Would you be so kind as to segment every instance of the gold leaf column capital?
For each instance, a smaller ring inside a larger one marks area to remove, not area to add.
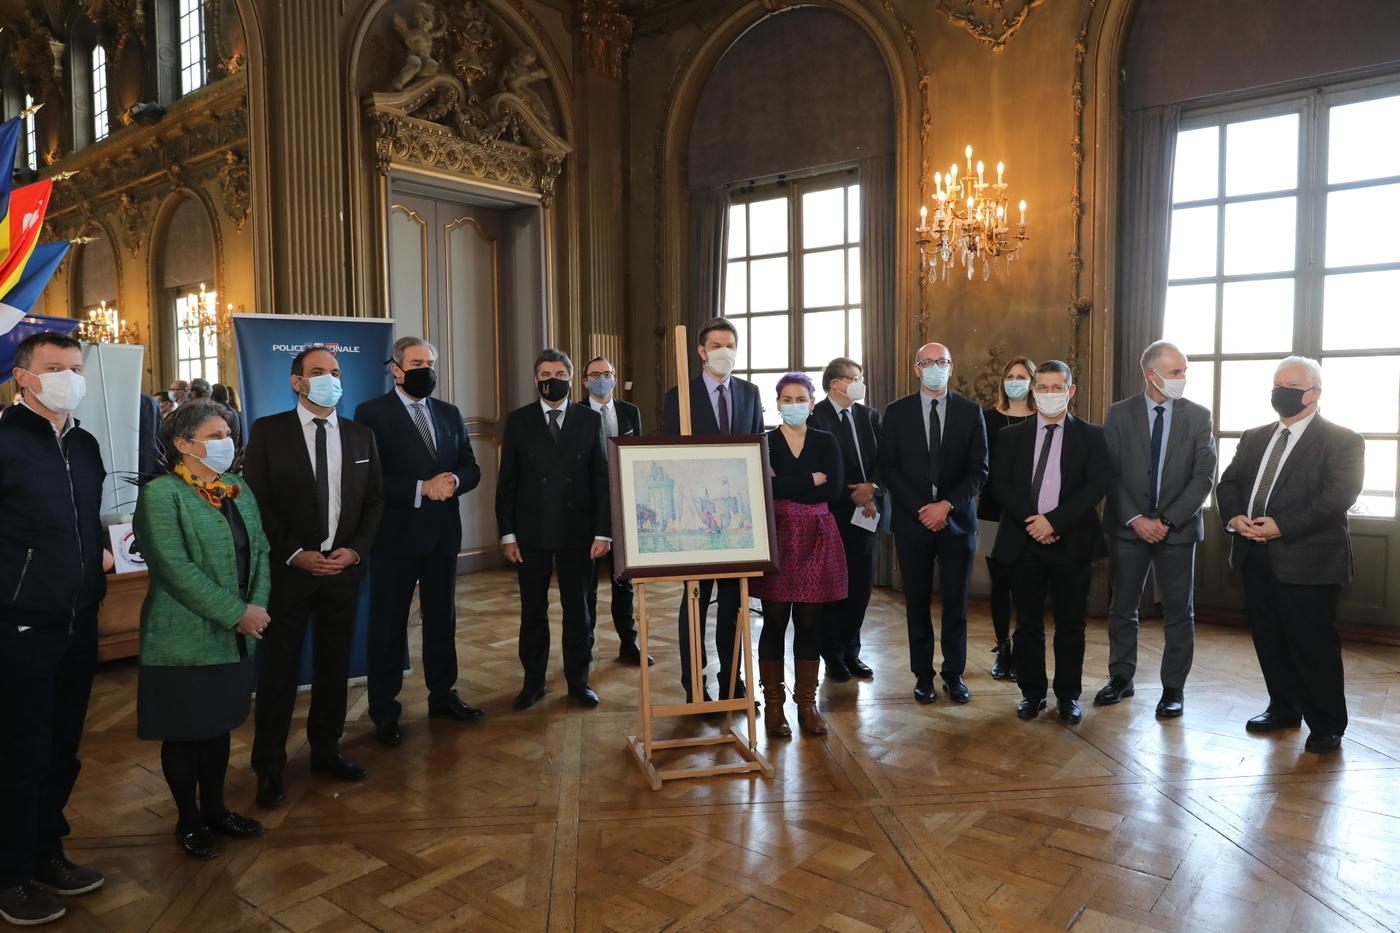
[[[622,0],[581,0],[577,9],[577,20],[583,39],[587,69],[619,81],[623,79],[623,60],[630,46],[634,27],[633,19],[624,12]]]

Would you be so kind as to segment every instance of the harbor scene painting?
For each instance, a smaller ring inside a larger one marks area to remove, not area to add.
[[[721,459],[637,459],[632,464],[635,511],[636,547],[641,554],[750,551],[755,546],[755,532],[749,488],[749,462],[741,457]]]

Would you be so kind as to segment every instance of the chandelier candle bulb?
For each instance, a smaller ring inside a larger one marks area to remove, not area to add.
[[[997,162],[997,183],[998,187],[1004,187],[1003,180],[1004,164],[1001,162]]]
[[[973,149],[970,144],[965,147],[965,155],[967,163],[967,174],[971,176],[972,168],[972,158]]]
[[[1026,224],[1026,217],[1027,203],[1024,199],[1019,202],[1020,220],[1020,224],[1023,228]]]
[[[978,186],[984,186],[984,164],[980,159],[976,165],[978,180]]]

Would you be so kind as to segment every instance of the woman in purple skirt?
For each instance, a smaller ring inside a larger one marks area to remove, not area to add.
[[[783,712],[785,639],[789,619],[794,620],[795,698],[801,731],[822,736],[828,729],[816,705],[823,605],[846,598],[848,578],[841,539],[828,505],[845,491],[841,451],[834,435],[806,425],[814,403],[815,386],[804,373],[788,373],[777,383],[777,400],[783,423],[767,434],[775,508],[779,571],[754,580],[750,592],[762,600],[763,624],[759,642],[759,667],[764,696],[765,728],[770,736],[792,735]]]

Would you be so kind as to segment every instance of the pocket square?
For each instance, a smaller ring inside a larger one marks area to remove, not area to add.
[[[368,459],[364,459],[360,460],[356,460],[355,463],[356,465],[363,464],[367,464],[371,461]]]

